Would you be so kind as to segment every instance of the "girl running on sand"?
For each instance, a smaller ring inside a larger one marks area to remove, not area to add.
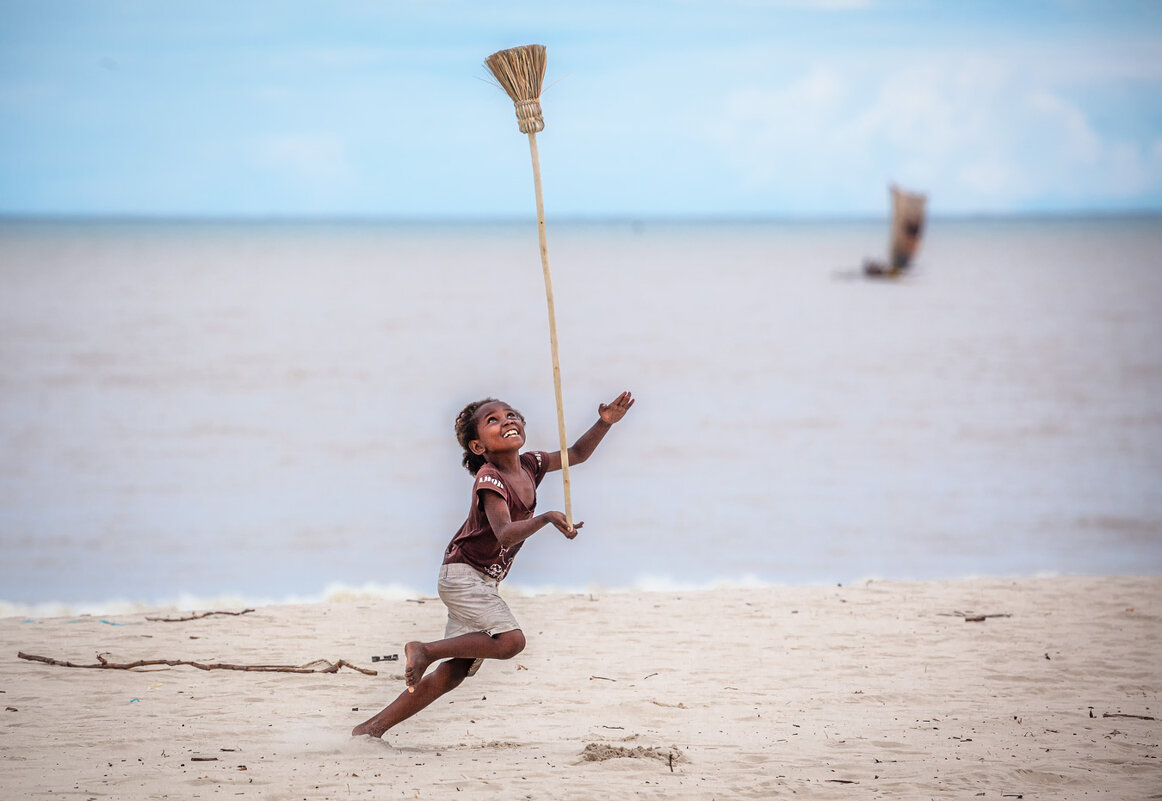
[[[390,705],[352,730],[352,735],[380,737],[390,728],[412,716],[477,672],[484,659],[509,659],[523,651],[526,640],[513,614],[498,592],[499,582],[506,576],[523,542],[549,523],[572,540],[584,523],[570,527],[562,511],[535,514],[536,489],[546,473],[561,469],[561,453],[540,451],[519,452],[525,443],[525,422],[522,415],[505,402],[489,398],[467,405],[457,417],[455,427],[459,443],[464,448],[463,465],[475,476],[472,505],[467,519],[446,549],[438,581],[439,596],[449,610],[444,639],[426,643],[415,641],[405,644],[407,688]],[[570,466],[586,462],[613,424],[621,420],[635,401],[627,390],[608,404],[600,404],[596,423],[567,451]],[[426,671],[438,660],[445,660],[432,673]]]

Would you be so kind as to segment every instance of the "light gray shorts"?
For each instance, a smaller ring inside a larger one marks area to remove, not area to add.
[[[445,639],[476,632],[483,632],[493,636],[509,631],[520,629],[519,624],[498,591],[499,582],[487,577],[469,565],[461,563],[441,565],[438,583],[438,594],[448,610],[448,618],[444,635]],[[470,669],[468,675],[474,675],[484,659],[476,659]]]

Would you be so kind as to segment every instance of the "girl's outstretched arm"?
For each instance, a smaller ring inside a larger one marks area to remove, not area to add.
[[[521,521],[512,521],[509,512],[507,504],[499,494],[487,491],[482,493],[484,509],[495,536],[503,547],[510,548],[526,540],[546,525],[550,523],[569,539],[575,538],[579,529],[583,527],[583,522],[577,522],[570,528],[563,513],[559,511],[549,511]]]
[[[570,466],[585,462],[592,454],[614,423],[622,419],[635,402],[630,391],[624,391],[609,404],[603,403],[599,405],[597,421],[568,450]],[[546,471],[561,470],[560,451],[548,452],[546,463]]]

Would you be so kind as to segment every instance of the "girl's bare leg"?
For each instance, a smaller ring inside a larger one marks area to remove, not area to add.
[[[443,663],[434,671],[425,677],[414,687],[410,687],[399,695],[393,702],[373,717],[355,727],[352,731],[352,737],[365,734],[375,737],[381,737],[389,729],[425,708],[438,698],[456,687],[464,680],[472,663],[472,659],[453,659]]]
[[[525,646],[525,637],[519,629],[499,634],[493,637],[481,631],[429,643],[414,641],[405,645],[406,666],[405,678],[409,688],[415,688],[432,662],[452,658],[475,658],[509,659],[521,652]]]
[[[524,649],[525,638],[519,629],[492,637],[482,632],[429,643],[410,642],[405,647],[408,663],[406,670],[409,686],[389,705],[376,715],[352,729],[352,736],[367,735],[380,738],[389,729],[414,715],[463,682],[475,658],[509,659]],[[431,663],[440,659],[447,659],[430,674],[423,675]]]

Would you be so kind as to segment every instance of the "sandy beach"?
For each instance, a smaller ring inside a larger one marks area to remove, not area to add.
[[[486,663],[476,678],[378,740],[349,737],[350,728],[391,701],[403,686],[403,643],[440,635],[445,612],[438,599],[348,601],[258,608],[252,612],[176,622],[146,620],[215,610],[170,610],[122,616],[0,620],[5,656],[0,662],[0,788],[6,798],[243,798],[266,799],[427,798],[567,799],[622,798],[912,798],[1161,799],[1162,577],[1068,577],[927,582],[872,582],[842,586],[510,597],[528,638],[528,649],[511,661]],[[77,669],[18,658],[18,652],[82,664],[160,659],[244,665],[302,665],[321,659],[378,671],[374,677],[345,667],[334,673],[245,672],[178,665],[135,669]],[[397,653],[401,661],[371,661]]]

